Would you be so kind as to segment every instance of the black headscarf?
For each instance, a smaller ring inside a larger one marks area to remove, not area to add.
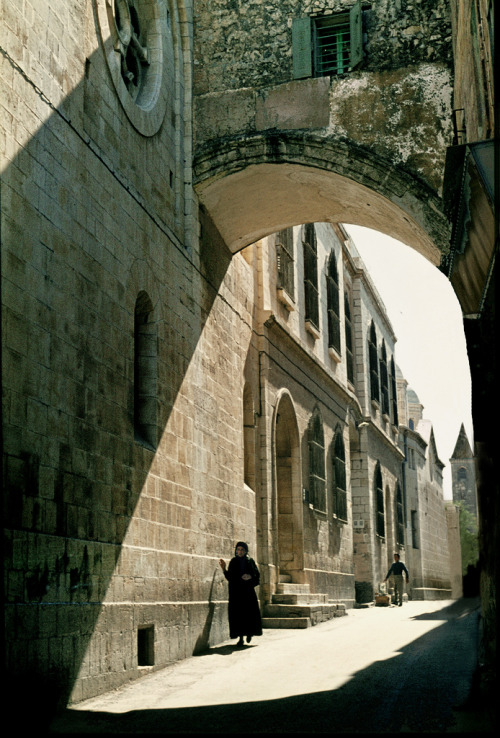
[[[236,543],[235,548],[235,556],[237,555],[236,553],[236,549],[239,547],[241,547],[245,549],[247,555],[249,549],[247,544],[244,542],[240,541]]]

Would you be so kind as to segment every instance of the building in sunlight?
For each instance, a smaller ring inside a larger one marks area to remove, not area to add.
[[[302,607],[288,612],[309,624],[372,601],[396,549],[409,555],[421,571],[417,589],[447,589],[445,568],[432,570],[428,558],[446,548],[439,498],[441,467],[431,433],[420,425],[403,433],[398,412],[394,334],[378,294],[340,223],[352,223],[377,229],[411,245],[437,267],[445,256],[458,293],[467,294],[458,240],[451,255],[449,225],[441,197],[446,148],[452,136],[452,22],[446,0],[412,5],[341,0],[306,3],[242,3],[220,0],[217,9],[204,0],[94,0],[84,3],[5,0],[2,8],[0,132],[2,179],[2,340],[5,646],[12,701],[29,693],[32,716],[115,688],[227,639],[227,588],[218,563],[243,539],[262,570],[260,598],[264,616],[278,623],[281,605]],[[405,499],[406,455],[401,436],[411,440],[422,476]],[[410,550],[413,508],[419,511],[420,554]],[[320,28],[334,35],[335,64],[321,40]],[[481,295],[466,314],[485,306]]]

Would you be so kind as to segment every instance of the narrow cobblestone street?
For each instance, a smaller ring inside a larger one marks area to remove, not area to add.
[[[142,734],[147,733],[312,733],[493,732],[492,707],[474,703],[470,697],[477,662],[480,613],[478,599],[462,599],[455,602],[409,602],[400,607],[374,607],[349,611],[348,615],[305,630],[265,630],[262,637],[241,648],[228,641],[116,691],[82,703],[58,716],[52,723],[50,732],[59,734],[92,733]]]

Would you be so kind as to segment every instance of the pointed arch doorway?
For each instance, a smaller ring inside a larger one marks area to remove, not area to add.
[[[276,559],[278,572],[278,581],[290,581],[300,583],[304,581],[304,546],[300,462],[300,440],[296,416],[291,397],[286,391],[280,397],[276,407],[274,422],[275,485],[276,493],[275,538],[277,545]]]

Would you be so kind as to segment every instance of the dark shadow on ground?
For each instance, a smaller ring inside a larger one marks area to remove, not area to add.
[[[479,613],[466,604],[464,609],[459,605],[444,609],[441,613],[453,610],[457,613],[425,635],[404,647],[399,654],[385,661],[376,662],[354,675],[352,679],[337,689],[265,701],[186,708],[134,711],[118,714],[66,710],[52,725],[51,734],[97,733],[122,734],[151,733],[177,734],[217,733],[226,734],[341,733],[458,733],[463,732],[492,733],[495,722],[492,704],[486,705],[471,694],[477,658],[477,640]],[[236,688],[244,694],[246,678],[242,667],[242,682]],[[289,679],[300,680],[300,673],[290,672]]]

